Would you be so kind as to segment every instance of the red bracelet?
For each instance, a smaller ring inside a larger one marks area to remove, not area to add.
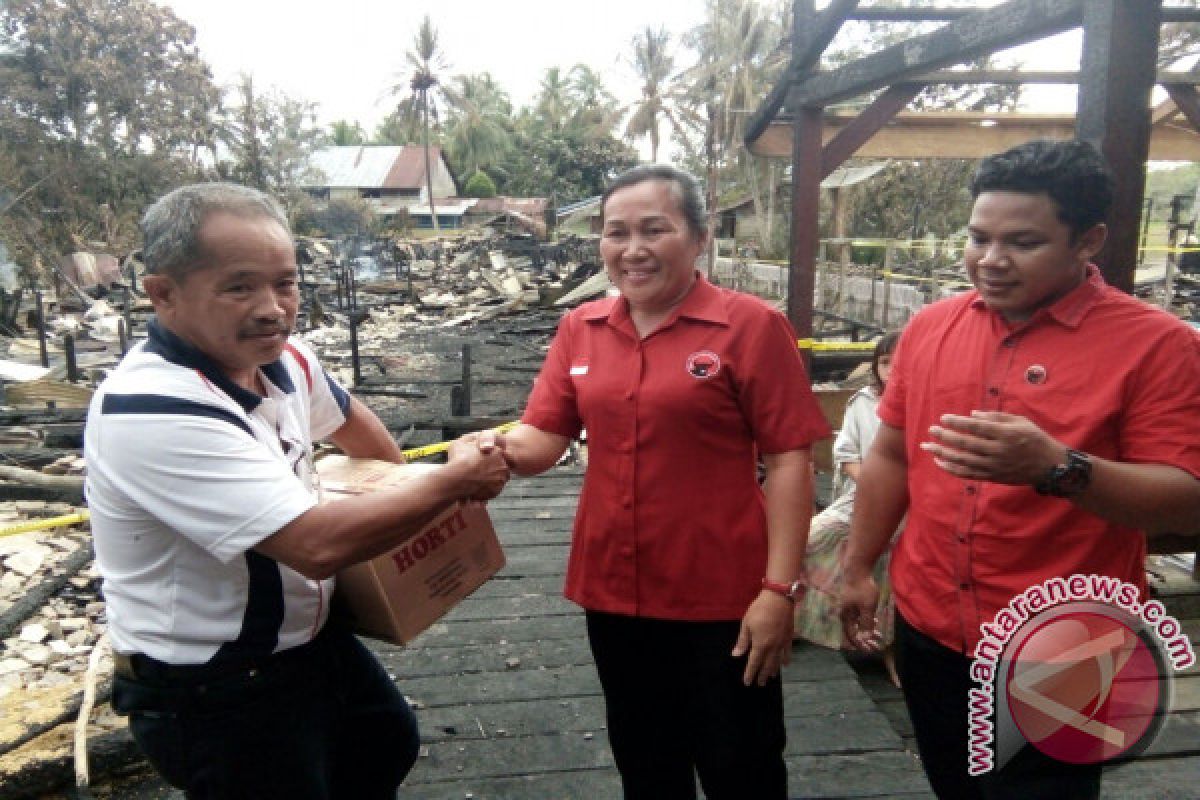
[[[789,584],[787,583],[777,582],[764,578],[761,585],[765,589],[781,595],[793,603],[797,601],[807,587],[805,580],[798,579]]]

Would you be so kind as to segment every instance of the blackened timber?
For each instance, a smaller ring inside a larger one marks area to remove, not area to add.
[[[1084,36],[1080,67],[1081,78],[1076,121],[1076,137],[1097,145],[1109,163],[1114,179],[1114,197],[1110,214],[1107,240],[1096,261],[1109,284],[1131,293],[1140,242],[1140,219],[1145,182],[1145,165],[1149,152],[1150,130],[1150,96],[1155,81],[1161,6],[1161,0],[1088,0],[1083,15]]]
[[[922,84],[898,84],[887,89],[840,131],[823,147],[821,177],[826,178],[843,163],[900,111],[924,88]]]
[[[757,139],[781,110],[793,82],[807,74],[817,62],[825,49],[836,35],[848,14],[857,7],[858,0],[834,0],[819,14],[815,14],[811,0],[794,4],[793,29],[793,47],[790,62],[784,75],[776,84],[749,121],[744,139],[747,144]]]
[[[811,338],[813,331],[813,310],[816,260],[818,244],[820,185],[821,180],[823,108],[801,108],[796,111],[793,123],[791,249],[787,301],[788,317],[799,337]],[[806,368],[812,363],[808,351],[803,350]]]
[[[1196,130],[1200,132],[1200,97],[1194,85],[1174,84],[1163,84],[1166,90],[1178,109]]]
[[[919,76],[919,81],[928,84],[934,83],[941,84],[1075,84],[1079,82],[1080,73],[1072,71],[1038,71],[996,70],[939,70]],[[1170,83],[1193,85],[1200,82],[1200,74],[1191,71],[1163,70],[1157,73],[1156,82],[1165,86]]]
[[[975,12],[968,8],[888,8],[873,7],[857,10],[848,15],[848,19],[855,21],[894,22],[916,22],[953,21]],[[1184,22],[1200,22],[1200,9],[1174,7],[1162,9],[1162,23]]]
[[[928,34],[916,37],[845,65],[832,72],[815,75],[795,85],[791,105],[827,105],[849,99],[882,87],[918,77],[923,73],[960,63],[1006,48],[1051,35],[1078,26],[1082,19],[1084,0],[1013,0],[1000,6],[966,15]]]
[[[38,334],[40,363],[43,368],[48,368],[49,366],[47,343],[47,331],[46,326],[44,302],[42,294],[40,290],[36,290],[35,293],[37,312],[37,328]]]

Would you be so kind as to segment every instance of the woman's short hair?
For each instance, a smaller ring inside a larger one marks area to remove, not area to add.
[[[655,181],[669,184],[676,198],[679,208],[693,234],[699,237],[705,236],[708,231],[705,203],[698,182],[690,173],[670,165],[650,164],[634,167],[619,175],[608,185],[601,198],[601,222],[604,218],[604,210],[610,196],[618,190],[649,181]]]
[[[884,333],[876,342],[870,365],[870,371],[874,385],[877,390],[883,390],[884,384],[879,372],[879,363],[884,356],[893,354],[900,338],[900,331],[892,331]]]
[[[275,199],[259,190],[232,183],[213,182],[188,185],[175,189],[153,203],[146,211],[141,221],[143,237],[143,260],[147,274],[165,274],[178,280],[191,271],[203,265],[204,255],[198,234],[207,218],[214,213],[223,212],[246,217],[271,219],[290,235],[286,214]]]

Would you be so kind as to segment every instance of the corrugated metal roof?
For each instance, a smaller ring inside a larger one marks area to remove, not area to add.
[[[415,146],[335,146],[318,149],[311,157],[311,164],[325,176],[324,180],[313,181],[310,186],[334,188],[361,188],[421,189],[425,178],[423,147]],[[430,147],[431,163],[441,158],[440,148]]]
[[[840,167],[836,169],[825,179],[820,184],[821,188],[831,189],[852,186],[867,180],[877,174],[891,163],[890,161],[879,161],[865,165],[850,167]]]

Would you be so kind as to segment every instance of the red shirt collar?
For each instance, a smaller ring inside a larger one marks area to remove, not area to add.
[[[1042,318],[1049,318],[1070,329],[1077,328],[1090,309],[1102,298],[1104,289],[1107,285],[1096,265],[1089,262],[1084,281],[1050,306],[1038,310],[1025,325]],[[970,302],[972,308],[990,311],[976,289],[972,290],[975,295]]]
[[[661,328],[668,327],[681,317],[728,326],[729,320],[720,290],[708,281],[700,272],[696,271],[694,283],[680,304]],[[598,301],[585,308],[582,312],[583,318],[588,321],[605,320],[614,327],[631,326],[628,303],[622,296],[615,296]]]

